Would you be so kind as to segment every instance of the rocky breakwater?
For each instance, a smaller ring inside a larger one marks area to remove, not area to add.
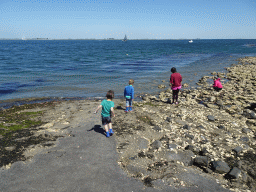
[[[195,186],[193,173],[200,173],[203,177],[215,179],[224,188],[239,191],[256,191],[256,117],[255,113],[256,89],[256,58],[244,58],[239,60],[239,64],[234,65],[228,68],[226,74],[219,74],[226,78],[226,82],[223,85],[223,90],[219,92],[214,91],[211,84],[207,83],[207,79],[212,79],[212,76],[205,77],[202,86],[196,89],[184,90],[180,92],[180,101],[178,105],[170,105],[170,98],[172,94],[170,89],[161,92],[158,97],[154,96],[144,96],[142,102],[134,102],[134,112],[124,114],[121,102],[113,125],[116,131],[117,149],[120,155],[119,164],[128,174],[141,180],[145,185],[160,188],[164,185],[169,185],[179,187],[188,186]],[[212,75],[219,75],[213,72]]]

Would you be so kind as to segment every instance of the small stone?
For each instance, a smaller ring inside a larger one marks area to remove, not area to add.
[[[169,144],[168,147],[169,149],[174,150],[172,149],[177,149],[177,145],[175,144]]]
[[[220,161],[213,161],[212,164],[215,171],[216,172],[221,174],[226,173],[228,173],[230,170],[230,168],[226,162]]]
[[[223,125],[219,125],[218,128],[224,130],[225,128]]]
[[[207,116],[207,117],[209,121],[215,121],[215,120],[214,116],[210,115]]]
[[[209,168],[208,167],[204,169],[205,172],[211,174],[213,171]]]
[[[194,136],[189,134],[185,134],[185,137],[188,138],[192,139],[193,141],[194,137]]]
[[[250,117],[248,118],[255,119],[256,119],[256,114],[253,112],[249,113]]]
[[[190,130],[192,128],[190,126],[186,124],[186,125],[183,126],[183,130],[184,129]]]
[[[237,153],[235,154],[239,154],[243,149],[242,147],[238,146],[234,148],[233,151]]]
[[[151,145],[153,150],[154,149],[159,149],[162,145],[162,143],[158,140],[154,141]]]
[[[157,131],[161,131],[162,129],[162,128],[158,126],[154,126],[153,130]]]
[[[13,146],[8,146],[10,147],[5,147],[5,150],[10,151],[12,151],[17,147]]]
[[[200,155],[205,156],[209,153],[206,148],[203,148],[199,153]]]
[[[189,150],[193,151],[194,150],[194,146],[192,145],[187,145],[185,148],[185,150]]]
[[[238,179],[241,174],[241,170],[236,167],[234,167],[228,175],[232,178],[234,179]]]
[[[171,117],[167,117],[166,120],[167,122],[171,122],[172,118]]]
[[[242,137],[241,136],[240,141],[245,142],[249,142],[249,138],[247,137]]]
[[[159,87],[157,88],[163,89],[161,88],[166,88],[166,86],[162,84],[157,86]]]
[[[247,128],[242,128],[242,132],[246,134],[251,132],[251,130]]]

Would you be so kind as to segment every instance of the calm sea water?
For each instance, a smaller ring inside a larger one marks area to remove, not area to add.
[[[128,80],[132,77],[135,81],[134,87],[137,94],[142,93],[155,93],[159,92],[158,85],[163,84],[168,85],[171,67],[176,67],[183,77],[183,83],[187,83],[192,87],[204,75],[209,75],[211,71],[225,72],[225,68],[236,62],[236,58],[247,56],[256,56],[256,40],[194,40],[193,44],[185,40],[132,40],[125,42],[113,40],[104,41],[90,40],[72,40],[24,41],[14,40],[8,41],[0,41],[0,102],[10,99],[18,99],[36,97],[80,97],[84,98],[95,97],[104,97],[107,91],[110,89],[114,90],[116,96],[122,96],[124,87],[128,84]],[[167,81],[162,84],[162,80]]]

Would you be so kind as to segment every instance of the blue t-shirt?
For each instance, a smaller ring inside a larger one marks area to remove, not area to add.
[[[124,90],[124,97],[126,97],[128,99],[134,99],[134,89],[132,85],[128,85],[130,86],[126,86]]]
[[[105,117],[111,116],[111,107],[115,108],[114,107],[114,102],[112,101],[103,100],[101,103],[102,107],[102,111],[101,114],[104,118]]]

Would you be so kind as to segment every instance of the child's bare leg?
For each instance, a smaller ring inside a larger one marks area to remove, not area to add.
[[[112,129],[112,123],[107,124],[109,125],[109,129]]]
[[[105,131],[108,132],[109,132],[108,124],[106,124],[105,126],[104,124]]]

